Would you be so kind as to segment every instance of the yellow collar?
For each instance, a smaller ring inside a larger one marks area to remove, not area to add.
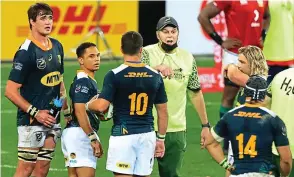
[[[32,35],[31,33],[28,37],[29,41],[30,40],[36,45],[43,50],[46,51],[50,50],[52,47],[52,43],[49,37],[47,38],[48,42],[48,46],[49,44],[48,48],[47,48],[38,41],[32,36]]]
[[[125,61],[124,64],[131,67],[143,67],[146,65],[144,63],[140,62],[141,63],[138,62],[134,63],[136,62],[131,62]]]

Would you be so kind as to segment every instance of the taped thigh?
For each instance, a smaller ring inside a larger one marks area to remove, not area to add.
[[[51,161],[53,158],[55,154],[55,152],[54,154],[55,149],[43,148],[41,148],[38,154],[37,159],[38,160]]]
[[[37,160],[39,150],[37,149],[34,150],[30,149],[26,149],[18,148],[18,159],[25,162],[35,163]]]

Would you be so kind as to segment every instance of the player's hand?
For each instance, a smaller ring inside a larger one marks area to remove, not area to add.
[[[93,141],[92,140],[91,144],[93,151],[94,156],[100,158],[102,157],[103,153],[103,149],[101,143],[97,140]]]
[[[166,79],[168,76],[169,80],[174,74],[173,70],[168,66],[163,64],[159,65],[156,67],[157,72],[158,70]]]
[[[164,141],[158,140],[156,141],[155,156],[155,157],[160,158],[162,158],[164,156],[165,150],[165,146]]]
[[[35,119],[39,122],[43,124],[43,125],[47,127],[51,127],[56,123],[56,119],[52,116],[49,114],[49,110],[38,110],[40,111],[36,114]]]
[[[222,44],[221,46],[226,49],[237,48],[242,46],[242,42],[238,39],[234,38],[227,38]]]
[[[203,127],[201,133],[201,142],[200,140],[201,149],[205,148],[206,144],[206,140],[208,140],[209,139],[210,131],[208,127]]]
[[[227,169],[225,170],[229,170],[227,171],[231,172],[235,170],[235,166],[233,165],[229,165]]]

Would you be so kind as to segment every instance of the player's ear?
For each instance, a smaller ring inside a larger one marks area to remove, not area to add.
[[[32,27],[33,25],[34,27],[35,23],[32,18],[31,20],[30,18],[29,23],[30,23]]]
[[[160,40],[159,33],[159,31],[156,31],[156,35],[158,40]]]
[[[82,65],[84,64],[84,59],[81,57],[79,57],[78,60],[81,66]]]

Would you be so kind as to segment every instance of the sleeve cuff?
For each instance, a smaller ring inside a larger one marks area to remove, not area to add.
[[[188,89],[194,92],[197,92],[201,90],[201,87],[197,88],[186,87],[188,88]]]
[[[219,142],[222,142],[224,138],[219,136],[214,130],[214,127],[211,128],[211,133],[215,140]]]

